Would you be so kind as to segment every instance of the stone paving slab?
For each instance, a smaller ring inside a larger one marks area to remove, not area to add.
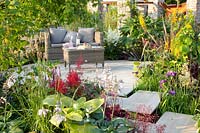
[[[127,97],[127,95],[133,91],[133,88],[125,87],[122,89],[121,88],[118,94],[118,96],[123,97]],[[131,86],[130,84],[129,86]]]
[[[194,117],[191,115],[182,114],[178,113],[170,112],[165,112],[157,122],[156,124],[164,125],[166,126],[165,129],[164,133],[197,133],[197,128],[195,128],[195,122],[196,124],[195,120],[191,119]]]
[[[160,102],[160,94],[158,92],[144,91],[140,90],[134,93],[134,94],[127,98],[121,98],[121,108],[128,111],[133,112],[148,114],[152,114],[158,106]]]
[[[134,132],[143,133],[163,133],[165,129],[165,126],[163,125],[161,125],[153,123],[140,121],[134,120],[129,119],[128,122],[131,127],[135,128],[136,131]]]

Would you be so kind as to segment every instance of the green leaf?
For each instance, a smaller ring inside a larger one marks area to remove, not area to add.
[[[72,112],[68,114],[66,114],[66,117],[71,120],[78,121],[82,121],[83,119],[82,115],[76,112]]]
[[[5,125],[5,123],[4,122],[0,122],[0,129],[4,127]]]
[[[86,102],[86,98],[84,97],[79,98],[77,101],[80,105],[81,104]]]
[[[84,108],[85,109],[88,114],[89,112],[89,114],[94,112],[95,111],[104,103],[104,99],[94,99],[90,100],[86,102],[85,101]]]
[[[184,42],[185,42],[187,46],[191,45],[193,41],[192,39],[187,37],[188,38],[184,38]]]
[[[87,123],[83,125],[73,124],[71,124],[70,129],[70,133],[101,133],[97,126],[94,126],[88,123]]]
[[[50,95],[48,96],[44,99],[42,103],[44,104],[42,105],[55,106],[58,99],[57,100],[57,95]]]
[[[76,110],[80,110],[78,109],[83,108],[85,101],[86,103],[86,98],[84,97],[79,98],[76,102],[73,103],[73,108]]]
[[[190,49],[188,49],[190,48],[186,46],[182,46],[182,52],[184,53],[188,53]]]
[[[52,116],[50,120],[50,124],[51,123],[57,127],[59,127],[60,123],[62,123],[65,119],[65,117],[59,114],[56,114]]]
[[[11,131],[10,129],[8,133],[24,133],[22,129],[18,128],[12,128]]]
[[[70,107],[72,102],[73,104],[75,101],[71,98],[66,96],[62,96],[60,100],[61,100],[62,105],[60,106],[65,107]]]
[[[129,128],[130,127],[119,127],[117,130],[117,132],[125,133],[128,132]]]
[[[75,110],[72,108],[64,108],[63,111],[66,115],[67,114]]]
[[[126,119],[122,118],[115,118],[112,122],[114,127],[116,127],[120,125],[126,126],[125,125],[127,124]]]

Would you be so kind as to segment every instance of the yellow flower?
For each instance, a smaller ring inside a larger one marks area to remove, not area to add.
[[[142,14],[139,14],[138,18],[139,16],[139,22],[144,31],[148,31],[147,30],[146,24],[144,18]]]
[[[188,22],[185,26],[186,29],[192,29],[192,27]]]
[[[172,12],[172,15],[171,20],[172,24],[176,24],[177,22],[177,13],[176,12]]]
[[[4,40],[5,44],[8,44],[9,42],[9,41],[6,37]]]
[[[175,56],[178,57],[180,56],[180,50],[177,48],[175,48],[174,53]]]

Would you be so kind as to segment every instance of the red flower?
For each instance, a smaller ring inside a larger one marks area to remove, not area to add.
[[[54,80],[50,83],[50,87],[53,88],[54,88],[59,92],[63,94],[66,94],[67,90],[66,86],[63,80],[59,78],[58,78]]]
[[[72,70],[73,71],[70,71],[67,77],[67,83],[69,87],[77,87],[81,84],[81,80],[77,72]]]

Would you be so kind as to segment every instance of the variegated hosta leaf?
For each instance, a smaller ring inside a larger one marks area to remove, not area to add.
[[[71,120],[78,121],[82,121],[83,119],[82,115],[77,112],[71,112],[67,114],[66,113],[66,117]]]
[[[85,102],[84,107],[87,113],[89,113],[89,114],[94,112],[95,111],[99,108],[100,108],[100,106],[104,103],[104,99],[91,99],[93,100],[88,100],[90,101]]]
[[[59,127],[59,126],[62,122],[66,120],[67,119],[63,116],[59,114],[56,114],[52,116],[50,120],[51,123],[57,127]]]

